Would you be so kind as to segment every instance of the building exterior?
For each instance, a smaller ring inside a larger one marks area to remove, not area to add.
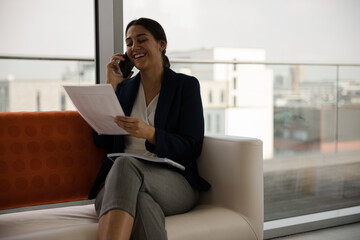
[[[76,110],[62,86],[63,85],[74,85],[78,84],[78,81],[74,80],[65,81],[57,80],[15,80],[0,80],[0,111],[5,112],[9,111],[13,112],[22,111],[44,111],[67,110]],[[82,84],[94,84],[94,81],[83,81]]]
[[[59,79],[17,79],[10,73],[6,79],[0,79],[0,112],[32,111],[43,111],[66,110],[76,110],[62,86],[63,85],[89,85],[95,83],[94,64],[90,63],[91,64],[83,64],[80,69],[76,69],[75,71],[71,71],[68,69],[64,69],[64,72]]]
[[[274,96],[274,150],[277,155],[287,155],[293,153],[301,153],[320,152],[325,153],[341,151],[356,150],[360,148],[360,128],[358,122],[360,115],[360,106],[359,102],[360,96],[360,84],[352,80],[343,80],[338,87],[333,80],[324,80],[320,82],[300,81],[295,89],[277,87]]]
[[[173,64],[172,67],[177,71],[196,76],[199,80],[201,85],[201,92],[203,101],[206,126],[206,134],[221,134],[252,137],[258,138],[262,140],[264,145],[264,158],[268,159],[273,157],[273,71],[262,64],[257,65],[229,64],[184,64]],[[213,48],[184,52],[176,52],[168,54],[171,59],[182,59],[193,60],[212,59],[216,61],[223,61],[262,62],[266,61],[266,55],[263,49],[220,48],[219,48]]]
[[[262,64],[197,64],[195,60],[210,59],[221,61],[265,62],[265,51],[261,49],[212,48],[186,52],[170,53],[170,59],[188,59],[196,63],[172,63],[172,68],[176,71],[196,76],[200,81],[204,112],[206,134],[213,135],[219,134],[254,137],[262,140],[264,145],[264,159],[270,159],[276,156],[286,156],[290,154],[317,152],[332,152],[346,150],[355,150],[360,148],[360,131],[358,121],[360,114],[360,81],[355,78],[343,78],[337,85],[335,79],[310,79],[305,66],[282,66],[282,74],[271,68]],[[82,66],[81,70],[70,71],[65,69],[63,75],[58,79],[17,79],[10,75],[6,79],[0,80],[0,112],[24,111],[76,110],[61,85],[90,85],[95,83],[93,63]]]

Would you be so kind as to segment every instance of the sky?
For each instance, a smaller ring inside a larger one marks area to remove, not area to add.
[[[194,49],[204,47],[217,47],[262,48],[266,50],[268,61],[319,62],[351,62],[360,63],[360,1],[356,0],[225,0],[218,1],[212,0],[188,0],[176,1],[162,0],[153,0],[129,1],[125,0],[125,9],[124,16],[125,22],[144,15],[157,19],[164,27],[169,39],[169,49]]]
[[[0,55],[51,56],[86,57],[94,57],[94,11],[92,0],[4,0],[0,0]]]
[[[167,33],[168,41],[168,51],[188,50],[208,47],[261,48],[266,50],[266,61],[287,62],[360,63],[360,1],[356,0],[225,0],[218,1],[211,0],[124,0],[124,23],[143,16],[153,18],[161,23]],[[94,58],[94,17],[93,0],[0,0],[0,55],[41,56]],[[0,61],[0,78],[5,65],[4,61]]]

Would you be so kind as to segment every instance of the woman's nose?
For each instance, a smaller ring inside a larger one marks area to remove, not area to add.
[[[139,45],[137,43],[133,43],[132,48],[132,50],[135,50],[139,49]]]

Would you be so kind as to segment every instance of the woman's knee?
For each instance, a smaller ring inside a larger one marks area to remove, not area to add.
[[[122,172],[123,171],[134,170],[138,171],[139,169],[137,161],[139,161],[140,160],[130,157],[120,157],[116,158],[110,171]]]
[[[113,167],[111,168],[119,168],[128,167],[129,165],[133,165],[134,158],[128,157],[119,157],[114,160]]]
[[[142,176],[141,171],[135,162],[139,160],[129,157],[120,157],[115,160],[113,165],[107,177],[107,181],[109,181],[109,179],[115,179],[113,180],[118,181],[122,180],[127,182],[129,182],[125,180],[133,179],[134,177],[141,180]]]

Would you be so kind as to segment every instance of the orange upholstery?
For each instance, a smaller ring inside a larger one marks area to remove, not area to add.
[[[97,173],[101,166],[105,151],[94,146],[90,127],[76,111],[56,111],[52,112],[30,112],[0,113],[0,209],[4,209],[43,204],[80,200],[86,199]]]

